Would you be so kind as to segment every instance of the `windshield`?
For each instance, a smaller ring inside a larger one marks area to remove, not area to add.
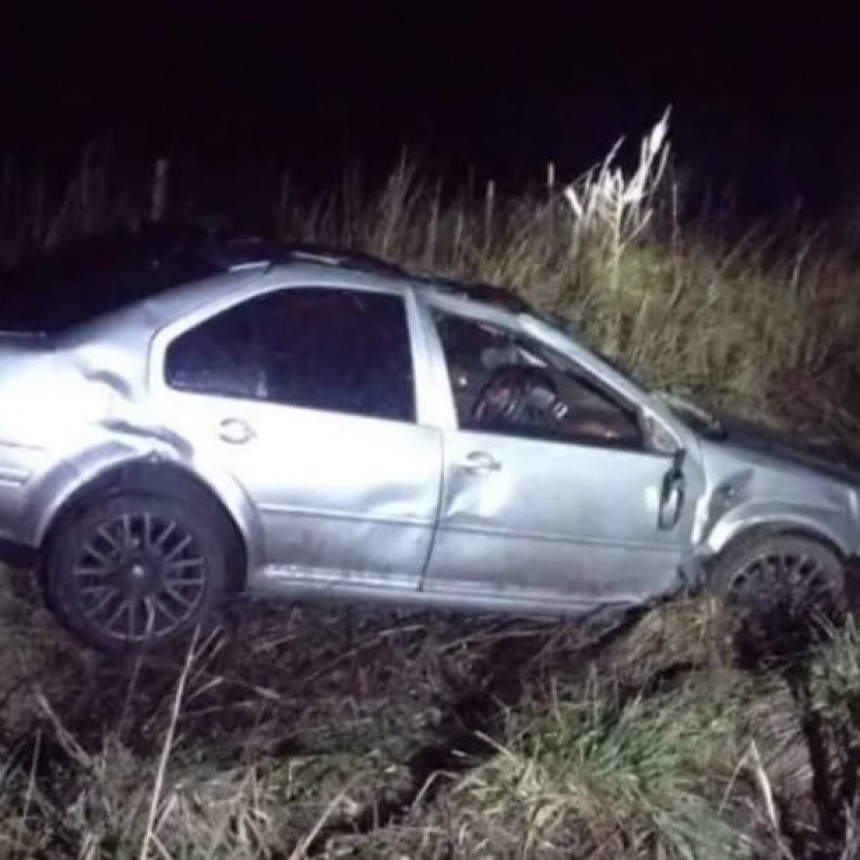
[[[587,342],[575,324],[556,314],[552,314],[532,312],[533,317],[586,347],[592,353],[616,372],[641,389],[647,391],[648,387],[627,368],[619,363],[592,344]]]
[[[536,318],[586,347],[602,361],[623,377],[650,395],[659,399],[672,411],[675,416],[694,431],[713,439],[726,439],[727,431],[718,416],[696,403],[680,395],[668,391],[652,389],[628,369],[593,345],[586,341],[576,326],[559,315],[534,313]]]

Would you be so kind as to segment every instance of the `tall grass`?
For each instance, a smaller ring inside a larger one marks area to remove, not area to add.
[[[456,791],[466,806],[478,813],[475,823],[513,856],[644,856],[646,851],[667,857],[692,858],[751,857],[751,846],[740,828],[732,824],[729,804],[721,800],[729,785],[732,760],[739,760],[740,712],[744,700],[728,688],[698,683],[658,695],[621,697],[611,682],[594,676],[574,697],[556,698],[538,708],[526,706],[513,715],[506,734],[511,739],[498,755],[463,781]]]
[[[618,165],[622,142],[611,148],[605,160],[566,185],[506,196],[490,183],[483,194],[463,194],[427,177],[404,156],[380,189],[365,188],[352,172],[331,192],[309,201],[292,197],[289,184],[273,178],[268,216],[257,222],[287,239],[312,240],[360,247],[415,267],[500,283],[519,291],[542,308],[567,315],[592,342],[652,384],[694,395],[709,405],[757,415],[829,441],[854,445],[860,408],[860,363],[858,271],[853,248],[842,249],[813,232],[784,226],[769,233],[763,226],[731,238],[710,223],[681,223],[677,214],[682,207],[673,178],[668,112],[642,139],[638,161],[627,172]],[[0,192],[0,254],[11,260],[24,249],[146,217],[152,205],[144,174],[123,186],[110,172],[107,160],[88,150],[71,185],[51,197],[36,178],[23,189],[8,168]],[[159,207],[166,207],[168,217],[196,213],[193,199],[174,197],[158,186]]]
[[[382,190],[365,198],[350,184],[310,209],[297,205],[282,222],[285,236],[356,245],[414,266],[505,284],[543,308],[562,314],[576,323],[590,340],[653,385],[690,393],[712,406],[754,414],[829,442],[855,443],[860,401],[860,342],[855,336],[860,320],[860,296],[853,248],[841,248],[819,233],[798,227],[752,228],[739,237],[714,231],[709,223],[680,223],[678,192],[672,179],[668,113],[641,141],[638,163],[626,173],[618,166],[619,145],[614,146],[604,161],[561,189],[504,197],[494,190],[483,199],[444,194],[442,187],[424,179],[413,165],[401,161]]]

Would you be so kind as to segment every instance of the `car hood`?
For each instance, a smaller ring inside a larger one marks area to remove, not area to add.
[[[746,452],[770,461],[775,465],[788,465],[805,469],[835,480],[860,487],[860,460],[833,449],[811,444],[763,425],[732,415],[719,417],[725,433],[722,439],[708,438],[709,443],[719,448],[732,448],[741,456]]]

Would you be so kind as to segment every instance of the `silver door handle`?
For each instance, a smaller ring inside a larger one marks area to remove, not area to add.
[[[243,444],[247,442],[255,436],[253,429],[243,420],[234,418],[225,418],[220,422],[219,429],[219,436],[225,442],[232,444]]]
[[[476,474],[494,471],[499,471],[501,468],[501,463],[494,458],[489,453],[478,451],[473,451],[466,456],[465,460],[462,464],[462,468],[469,473]]]
[[[682,474],[678,472],[672,472],[666,476],[661,493],[658,524],[661,529],[670,530],[675,527],[680,519],[684,502],[685,488],[685,482]]]

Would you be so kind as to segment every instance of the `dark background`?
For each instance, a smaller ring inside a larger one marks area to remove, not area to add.
[[[472,3],[352,2],[261,3],[250,0],[156,0],[118,3],[23,4],[4,10],[0,39],[0,151],[55,166],[77,159],[82,143],[107,137],[124,157],[144,161],[162,153],[213,172],[241,163],[280,165],[308,184],[336,181],[348,162],[359,162],[369,174],[389,168],[405,144],[433,170],[464,179],[471,165],[478,180],[493,178],[503,185],[541,180],[550,159],[564,178],[587,167],[623,133],[636,142],[669,104],[673,107],[672,140],[679,162],[693,171],[699,186],[732,194],[741,208],[769,213],[791,206],[800,194],[810,212],[850,218],[860,194],[860,3],[735,3],[585,2]]]

